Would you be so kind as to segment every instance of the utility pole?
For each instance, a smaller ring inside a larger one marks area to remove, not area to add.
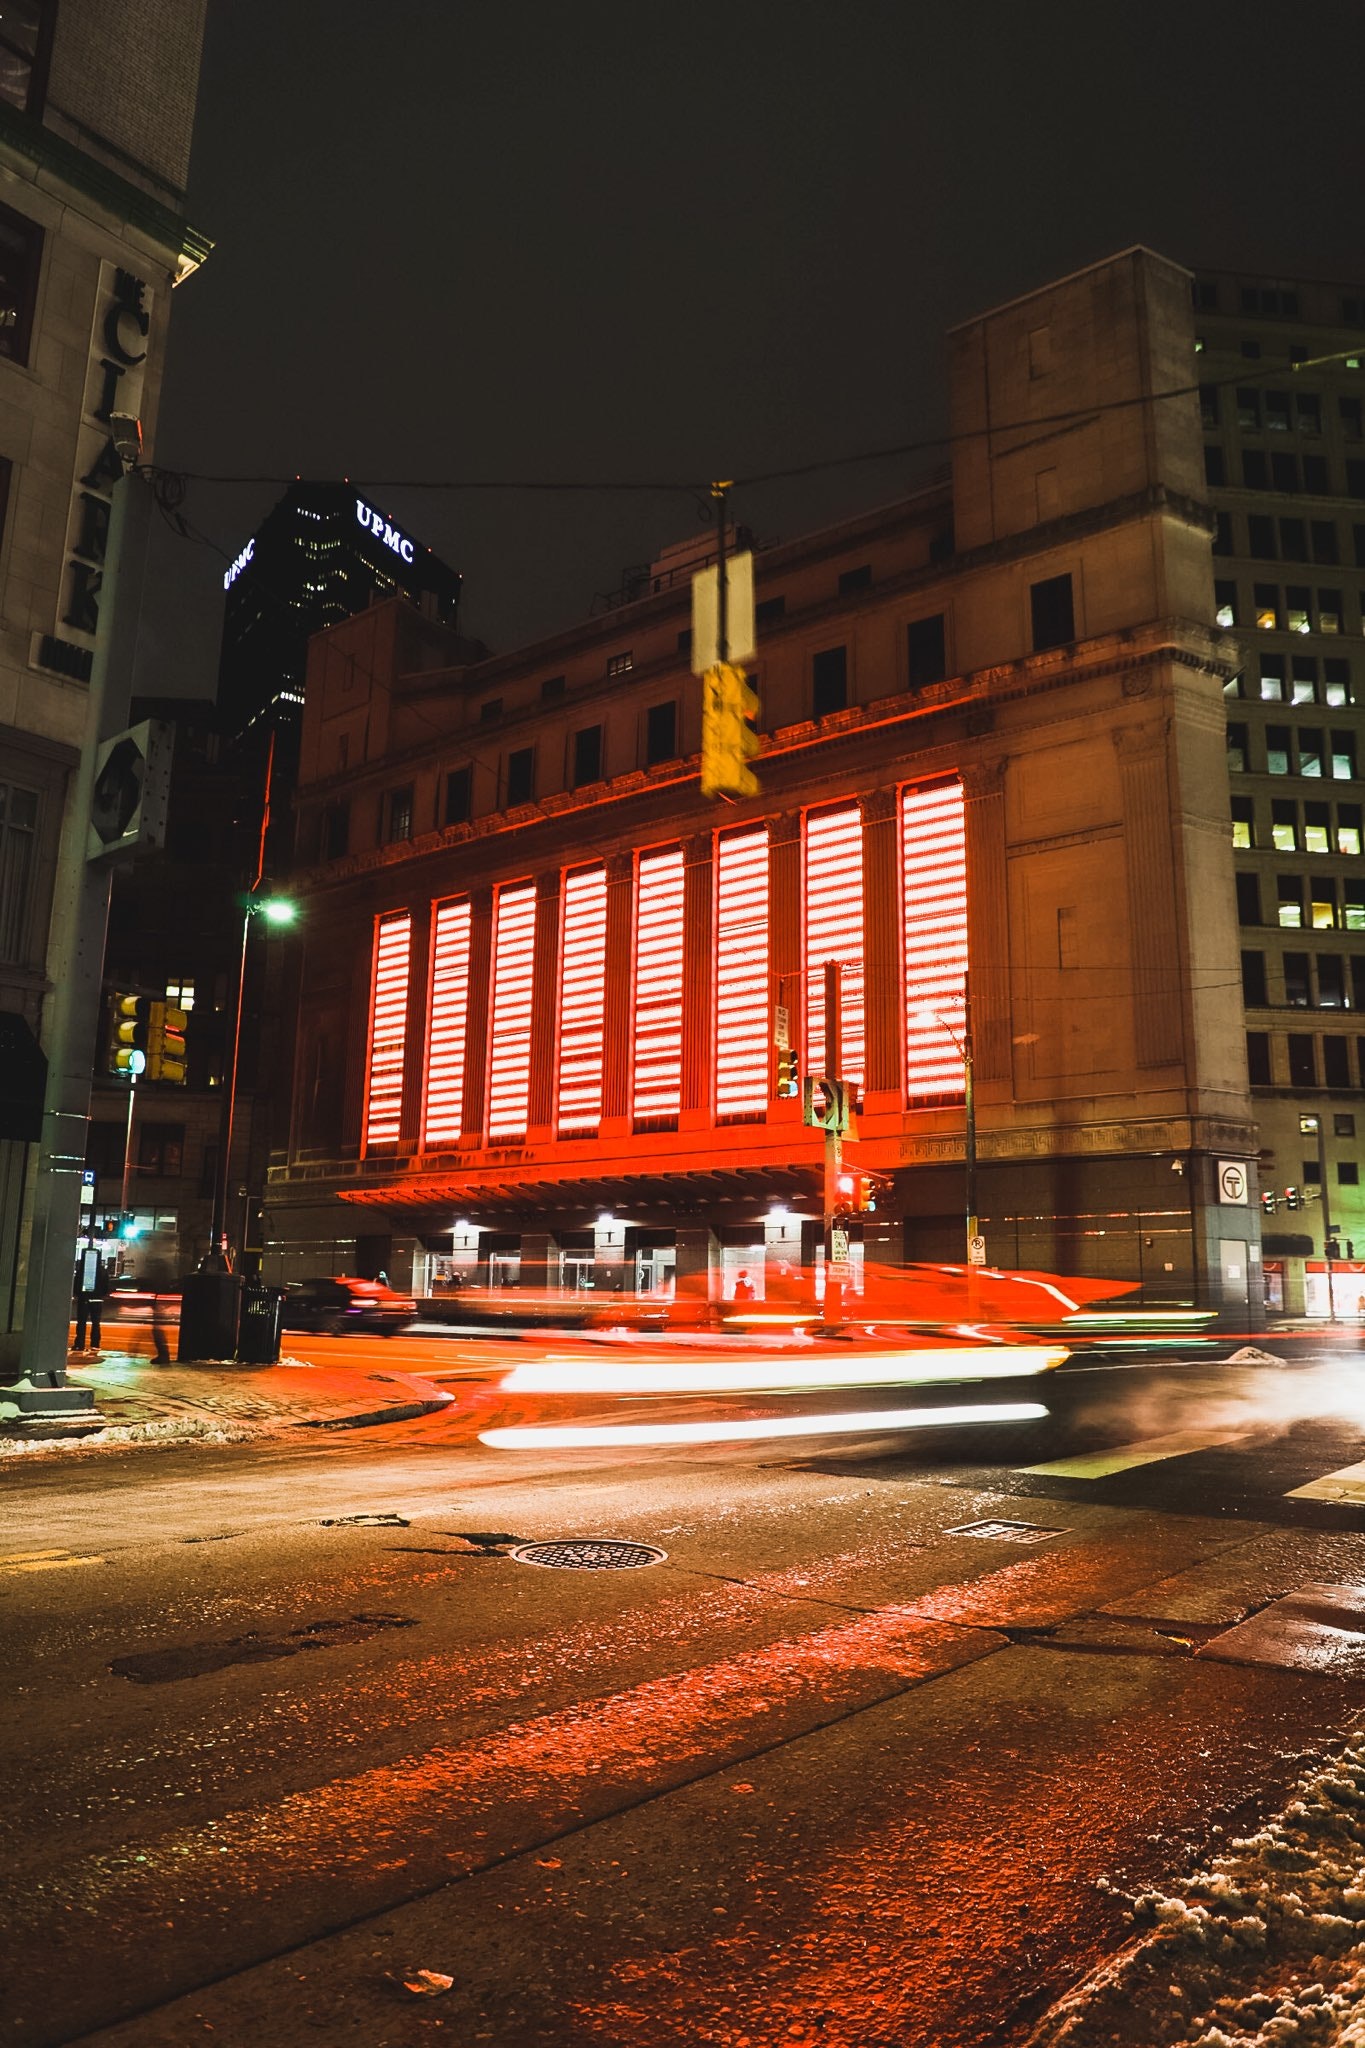
[[[724,665],[728,659],[727,573],[726,566],[727,522],[727,495],[730,485],[728,481],[715,481],[711,486],[711,493],[716,505],[717,583],[717,664]]]
[[[977,1141],[974,1088],[974,1046],[969,972],[963,972],[964,1025],[962,1045],[965,1119],[964,1160],[967,1265],[972,1268],[985,1266],[985,1244],[980,1232],[977,1195]]]
[[[836,1116],[824,1129],[824,1180],[823,1184],[825,1275],[822,1319],[827,1326],[841,1322],[844,1289],[849,1267],[848,1219],[841,1212],[839,1182],[842,1166],[842,1136]],[[827,961],[824,967],[824,1064],[826,1075],[838,1094],[841,1053],[841,962]]]

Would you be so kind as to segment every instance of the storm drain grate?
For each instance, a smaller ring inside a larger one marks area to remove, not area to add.
[[[616,1539],[583,1539],[522,1544],[509,1553],[515,1561],[554,1569],[577,1570],[620,1570],[644,1567],[665,1561],[667,1553],[653,1546]]]
[[[1009,1519],[979,1521],[950,1528],[945,1533],[1008,1541],[1024,1544],[1037,1543],[1065,1533],[1063,1529],[1047,1527]]]

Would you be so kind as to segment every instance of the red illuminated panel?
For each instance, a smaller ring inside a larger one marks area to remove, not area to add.
[[[379,919],[376,927],[366,1091],[365,1149],[397,1143],[401,1124],[412,920],[407,912]]]
[[[601,1116],[606,955],[606,873],[602,867],[566,873],[563,881],[558,1040],[558,1127],[565,1134],[595,1131]]]
[[[907,1099],[913,1103],[960,1097],[964,1089],[964,1067],[960,1046],[963,1033],[967,947],[965,811],[962,785],[955,783],[902,791],[902,837]]]
[[[681,847],[640,855],[637,878],[634,967],[634,1068],[632,1112],[635,1119],[677,1118],[681,1104],[684,932],[684,859]]]
[[[466,1034],[470,954],[471,905],[466,901],[437,904],[433,919],[431,989],[423,1131],[423,1145],[426,1150],[457,1143],[461,1135],[466,1054]]]
[[[837,810],[812,813],[806,819],[804,858],[805,981],[807,1032],[807,1071],[814,1074],[827,1073],[825,1039],[825,963],[840,961],[840,1076],[861,1088],[865,1075],[865,1049],[862,828],[861,810],[855,803]]]
[[[718,838],[716,849],[716,967],[715,971],[716,1033],[716,1114],[718,1119],[766,1114],[769,1085],[768,913],[769,909],[768,837],[766,827]]]
[[[536,886],[529,882],[503,887],[497,892],[493,949],[488,1095],[488,1138],[493,1139],[524,1133],[527,1126],[531,1035]]]

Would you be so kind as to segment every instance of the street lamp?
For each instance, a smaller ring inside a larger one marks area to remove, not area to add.
[[[278,929],[294,924],[298,915],[297,904],[286,898],[259,896],[251,892],[244,900],[239,969],[236,987],[234,1025],[220,1131],[220,1153],[215,1181],[209,1253],[204,1265],[220,1271],[231,1270],[227,1252],[227,1218],[229,1178],[244,1001],[248,941],[253,917],[262,916],[267,926]]]

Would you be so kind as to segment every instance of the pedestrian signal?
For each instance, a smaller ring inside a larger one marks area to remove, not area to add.
[[[172,1004],[153,1001],[150,1006],[147,1053],[147,1073],[149,1078],[184,1086],[186,1079],[186,1049],[185,1034],[188,1018],[184,1010]]]
[[[822,1076],[807,1076],[802,1085],[803,1125],[841,1134],[849,1130],[851,1104],[849,1087],[845,1083]]]
[[[141,1074],[146,1068],[151,1005],[149,998],[128,992],[115,991],[111,998],[110,1069],[113,1073],[132,1079]]]
[[[703,677],[703,725],[700,787],[703,795],[749,796],[758,792],[758,779],[747,763],[759,751],[760,741],[752,723],[760,708],[758,695],[745,672],[732,663],[720,663],[708,669]]]

